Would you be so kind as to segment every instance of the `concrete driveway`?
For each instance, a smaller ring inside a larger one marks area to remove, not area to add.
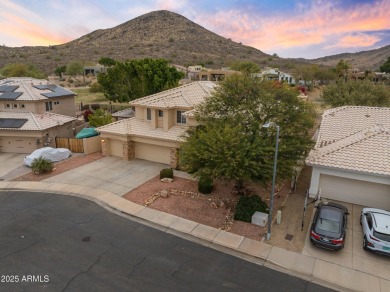
[[[311,256],[337,265],[347,267],[359,271],[381,277],[390,281],[390,258],[382,255],[378,255],[363,249],[363,241],[362,228],[360,224],[360,216],[363,206],[355,205],[343,202],[338,202],[347,207],[350,214],[348,218],[346,239],[344,248],[339,251],[330,251],[311,245],[309,238],[309,231],[307,238],[306,236],[305,245],[302,254]]]
[[[129,161],[124,160],[118,157],[109,156],[85,165],[68,171],[44,180],[46,182],[67,183],[65,184],[81,185],[103,189],[114,193],[121,196],[154,177],[158,175],[161,169],[169,167],[168,165],[137,159]]]
[[[24,157],[28,154],[8,153],[0,153],[0,180],[10,180],[14,178],[25,174],[30,172],[31,168],[28,167],[23,164],[23,161]]]

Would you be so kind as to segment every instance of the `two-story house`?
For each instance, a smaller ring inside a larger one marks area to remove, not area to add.
[[[127,160],[138,158],[170,165],[175,169],[178,165],[178,150],[182,137],[189,125],[194,123],[193,117],[186,117],[185,113],[192,110],[207,97],[208,97],[217,85],[209,81],[198,81],[132,101],[129,104],[135,108],[135,116],[131,118],[122,120],[97,128],[101,138],[103,154],[121,157]]]
[[[0,80],[0,152],[29,153],[36,149],[46,146],[54,146],[55,137],[73,137],[73,131],[75,119],[75,106],[74,99],[75,93],[59,86],[47,83],[49,81],[30,78],[15,77]]]

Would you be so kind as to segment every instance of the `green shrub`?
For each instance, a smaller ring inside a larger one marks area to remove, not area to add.
[[[31,165],[32,171],[35,173],[40,173],[38,174],[47,173],[53,171],[54,165],[50,160],[40,157],[34,159]]]
[[[169,168],[165,168],[167,169],[162,169],[160,172],[160,179],[167,178],[173,178],[173,169]]]
[[[93,82],[95,83],[92,83],[89,89],[90,92],[93,93],[99,92],[103,92],[103,87],[97,82]]]
[[[213,179],[207,176],[201,176],[198,183],[198,190],[200,193],[207,194],[211,193],[213,189]]]
[[[241,196],[235,210],[234,219],[235,220],[237,220],[247,222],[251,222],[252,216],[256,211],[258,211],[264,213],[268,213],[268,206],[259,196],[255,195],[250,197],[246,196]]]

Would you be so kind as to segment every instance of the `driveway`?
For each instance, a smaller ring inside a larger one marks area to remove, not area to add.
[[[118,157],[109,156],[82,166],[49,178],[44,180],[46,182],[67,183],[65,184],[81,185],[103,189],[114,193],[121,196],[154,177],[158,175],[161,169],[169,167],[168,165],[137,159],[129,161],[124,160]]]
[[[16,177],[29,173],[31,169],[23,164],[23,160],[26,154],[8,153],[0,153],[0,180],[10,180]]]
[[[350,214],[348,218],[345,246],[342,250],[335,252],[316,247],[311,244],[309,238],[309,232],[306,238],[304,248],[302,254],[312,256],[319,259],[366,273],[378,276],[385,279],[390,280],[390,257],[375,254],[371,252],[363,250],[363,241],[362,228],[360,225],[360,216],[363,206],[355,205],[343,202],[338,202],[348,208]]]

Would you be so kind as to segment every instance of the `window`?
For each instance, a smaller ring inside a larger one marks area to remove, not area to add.
[[[59,101],[54,101],[54,105],[58,105],[59,103]]]
[[[186,119],[183,115],[184,111],[177,111],[177,123],[182,124],[186,124]]]
[[[53,109],[52,105],[52,101],[48,101],[50,102],[45,102],[46,110],[47,111],[49,111]]]
[[[6,108],[10,108],[10,104],[6,104]]]
[[[18,108],[18,105],[17,104],[13,104],[13,108]]]
[[[158,116],[161,117],[163,117],[163,111],[161,110],[158,111]]]
[[[21,103],[20,108],[25,108],[25,106],[26,105],[22,104]]]
[[[147,108],[147,120],[151,120],[151,109],[149,108]]]

